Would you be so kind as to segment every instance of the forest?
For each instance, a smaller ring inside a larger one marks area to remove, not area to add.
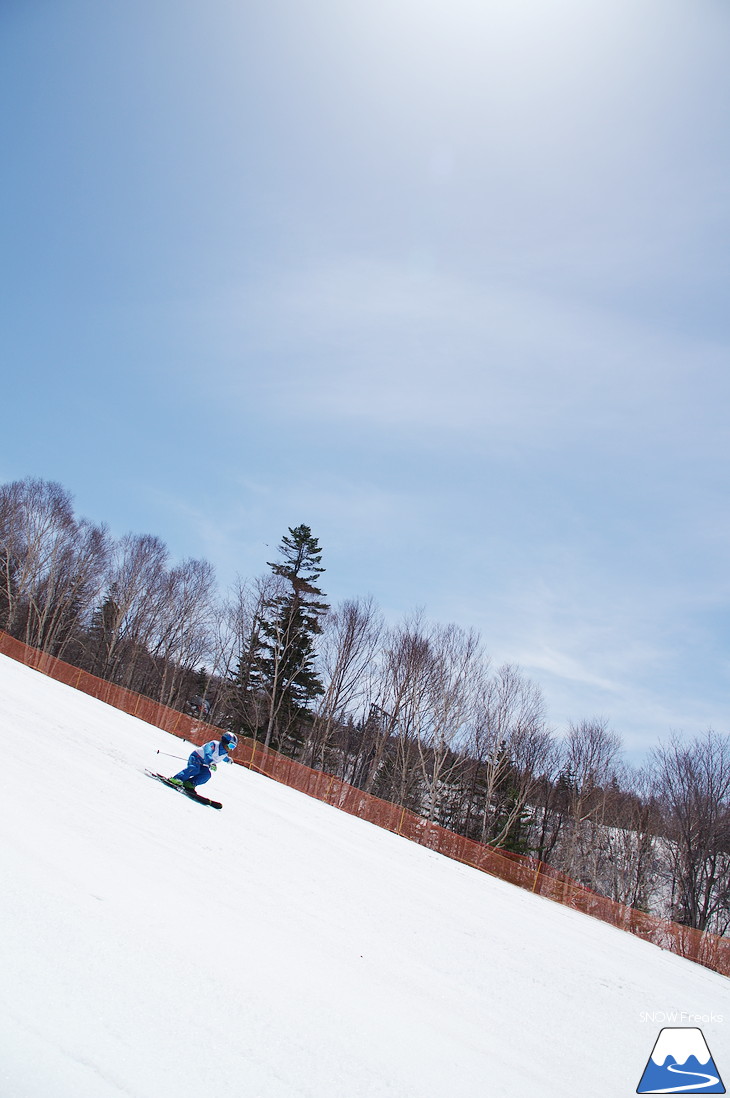
[[[304,523],[283,532],[276,560],[263,562],[259,577],[239,577],[230,590],[221,593],[212,564],[195,558],[175,563],[162,539],[149,533],[112,537],[105,525],[76,516],[72,495],[57,482],[28,478],[0,486],[0,630],[100,677],[244,735],[468,837],[542,860],[609,898],[701,930],[724,934],[730,929],[730,735],[710,729],[688,738],[668,733],[638,768],[627,764],[620,737],[604,718],[586,717],[558,731],[551,726],[540,686],[514,665],[493,663],[482,636],[456,623],[431,623],[420,610],[389,623],[371,597],[353,596],[332,607],[324,590],[324,549]]]

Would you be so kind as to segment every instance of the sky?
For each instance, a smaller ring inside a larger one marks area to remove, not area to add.
[[[222,591],[238,576],[261,575],[289,526],[308,524],[323,548],[324,586],[332,602],[370,593],[392,622],[419,606],[430,619],[479,629],[495,664],[515,662],[544,689],[550,721],[558,731],[583,718],[604,717],[636,760],[670,732],[728,731],[730,577],[728,573],[728,310],[730,9],[720,0],[369,0],[265,0],[129,0],[122,6],[79,0],[4,0],[0,5],[0,369],[2,373],[1,482],[38,475],[70,490],[79,513],[123,533],[158,534],[176,558],[203,557],[215,565]]]

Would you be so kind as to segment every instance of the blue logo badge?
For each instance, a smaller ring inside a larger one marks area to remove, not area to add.
[[[726,1092],[709,1048],[701,1030],[697,1028],[663,1028],[656,1041],[637,1090],[637,1094],[725,1094]]]

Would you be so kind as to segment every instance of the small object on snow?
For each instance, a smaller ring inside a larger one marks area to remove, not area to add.
[[[159,781],[163,784],[185,795],[190,799],[199,803],[218,809],[222,809],[222,803],[202,796],[196,792],[194,788],[189,788],[181,782],[172,780],[166,776],[148,770],[144,770],[147,775]]]

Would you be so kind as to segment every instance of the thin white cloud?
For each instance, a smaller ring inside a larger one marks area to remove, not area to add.
[[[692,437],[705,453],[720,441],[720,408],[730,392],[725,366],[727,349],[575,299],[433,272],[396,264],[348,261],[313,269],[229,297],[212,310],[208,322],[228,344],[227,355],[241,359],[263,354],[266,364],[258,378],[245,371],[245,386],[286,416],[307,415],[318,421],[366,423],[381,429],[464,431],[502,442],[516,439],[530,447],[619,431],[619,437],[641,436],[647,445]],[[235,388],[235,367],[223,384]]]

